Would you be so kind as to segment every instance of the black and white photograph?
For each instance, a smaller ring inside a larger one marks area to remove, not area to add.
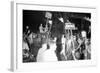
[[[85,60],[91,60],[91,13],[87,12],[78,12],[60,11],[56,11],[32,10],[23,9],[22,12],[22,61],[23,63],[42,62],[51,62],[64,61],[68,61]]]
[[[51,69],[55,69],[60,68],[58,69],[64,68],[66,69],[70,67],[78,67],[93,66],[97,64],[97,48],[95,47],[96,41],[95,43],[96,35],[96,27],[97,21],[96,14],[96,8],[94,7],[84,7],[74,6],[60,5],[39,4],[35,4],[30,2],[14,2],[13,5],[14,6],[13,9],[14,9],[12,12],[13,16],[12,17],[12,45],[12,60],[11,62],[12,66],[12,70],[17,71],[30,71],[44,69],[44,70]]]

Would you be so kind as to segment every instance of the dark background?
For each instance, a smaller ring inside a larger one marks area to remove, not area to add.
[[[75,25],[78,29],[79,30],[84,30],[88,31],[89,29],[89,25],[91,25],[91,22],[88,21],[83,19],[84,17],[88,17],[91,18],[91,14],[89,13],[84,13],[70,12],[59,12],[51,11],[53,12],[49,11],[50,12],[52,13],[53,26],[51,27],[55,27],[53,31],[54,32],[58,34],[60,31],[62,34],[63,30],[62,26],[63,27],[62,25],[64,23],[61,23],[58,19],[59,17],[63,17],[65,22],[66,22],[67,19],[71,22],[75,24]],[[47,11],[43,11],[29,10],[23,10],[23,33],[26,29],[26,26],[29,26],[29,28],[32,32],[36,33],[39,32],[39,27],[41,23],[44,25],[46,24],[45,12]]]

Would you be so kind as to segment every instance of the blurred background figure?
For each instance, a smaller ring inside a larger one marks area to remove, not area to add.
[[[22,46],[22,52],[24,61],[28,61],[27,60],[29,57],[29,47],[27,42],[27,38],[26,34],[23,35]]]
[[[67,60],[66,53],[65,54],[66,47],[64,46],[66,46],[65,42],[66,44],[66,39],[64,35],[62,35],[61,41],[62,45],[62,49],[60,53],[61,55],[61,59],[63,60]]]

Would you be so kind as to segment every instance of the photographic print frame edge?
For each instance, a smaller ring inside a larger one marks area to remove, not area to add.
[[[17,12],[16,13],[17,9],[17,4],[20,3],[21,5],[21,2],[12,2],[13,6],[12,10],[13,8],[13,14],[12,15],[14,19],[12,19],[12,23],[15,24],[11,26],[14,27],[11,29],[15,31],[11,32],[14,34],[12,35],[13,41],[11,41],[15,43],[11,43],[14,45],[12,45],[12,49],[11,53],[14,54],[11,56],[13,56],[11,60],[12,60],[12,64],[11,69],[14,71],[18,70],[18,65],[17,67],[18,62],[17,58],[18,60],[17,56],[18,58],[17,54],[18,50],[17,49],[17,42],[18,44],[17,37],[18,39],[17,32],[18,34],[17,29],[18,31],[17,26],[18,28],[17,23],[17,14],[16,16]],[[33,3],[26,3],[29,4],[35,5],[33,4],[35,3],[31,4]],[[94,9],[96,8],[91,8],[93,9]],[[66,7],[68,7],[67,5]],[[88,7],[90,8],[92,7]],[[22,1],[22,3],[23,3],[23,2]],[[24,1],[24,3],[25,3],[25,2]],[[40,3],[40,5],[41,5],[41,4]],[[45,6],[46,6],[46,5],[45,4]],[[52,5],[51,4],[51,6],[52,6]],[[63,6],[62,5],[62,7],[63,7]],[[72,5],[72,7],[73,7],[73,6]],[[81,7],[80,6],[80,8],[81,8]],[[84,7],[83,6],[83,8],[84,8]]]

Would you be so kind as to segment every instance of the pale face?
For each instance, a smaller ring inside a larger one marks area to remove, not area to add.
[[[75,37],[74,35],[73,40],[76,40],[76,36]]]
[[[33,43],[33,38],[31,33],[28,37],[28,41],[30,45],[31,44]]]
[[[56,50],[56,46],[57,47],[55,43],[50,45],[51,50]]]
[[[86,31],[82,31],[81,33],[82,37],[86,37],[87,35],[86,36]]]
[[[47,49],[45,48],[47,48],[47,44],[43,44],[42,47],[43,48]]]

